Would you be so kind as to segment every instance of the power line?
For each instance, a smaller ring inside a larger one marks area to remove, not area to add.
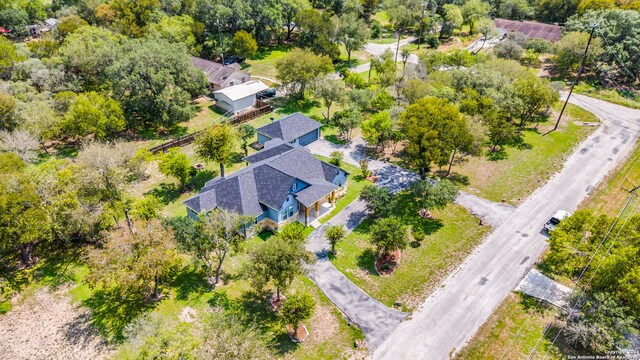
[[[539,298],[534,309],[530,312],[525,321],[520,327],[499,359],[504,359],[508,352],[511,348],[517,338],[522,331],[528,324],[532,316],[540,306],[543,302],[542,298]],[[624,178],[619,185],[621,187],[623,183],[627,180],[633,169],[640,158],[636,158],[634,162],[627,172]],[[598,215],[606,210],[609,206],[613,200],[613,198],[610,198],[605,205],[601,205],[595,215]],[[565,262],[562,268],[558,274],[563,274],[566,269],[570,259],[569,257]],[[589,231],[594,227],[598,219],[598,216],[594,216],[594,220],[589,227]],[[552,284],[549,284],[548,288],[545,291],[545,297],[551,292]]]
[[[586,265],[581,272],[576,282],[578,286],[589,267],[591,263],[602,246],[606,240],[609,236],[611,232],[628,207],[635,195],[635,192],[630,195],[628,200],[624,207],[609,228],[607,232],[594,251],[592,255]],[[543,333],[538,339],[536,343],[531,351],[528,355],[527,359],[532,359],[536,352],[538,347],[542,340],[546,335],[551,328],[552,327],[547,327]],[[618,231],[614,238],[618,238],[617,237],[629,218],[628,216],[625,221]],[[577,306],[580,301],[576,301],[569,314],[570,316]],[[552,344],[553,345],[557,339],[561,330],[560,330]],[[593,278],[593,275],[587,284],[587,287]],[[584,294],[584,290],[583,290],[578,300]],[[604,256],[600,262],[601,264],[604,259]],[[633,205],[635,209],[637,203]],[[587,289],[584,286],[583,289]]]
[[[579,304],[586,291],[594,278],[596,273],[600,268],[605,258],[609,255],[612,248],[620,233],[628,221],[631,216],[628,216],[623,224],[618,231],[613,241],[610,243],[606,253],[600,260],[595,270],[592,274],[587,283],[582,289],[582,291],[571,310],[568,316],[571,316]],[[546,358],[550,350],[557,340],[560,334],[566,326],[566,322],[559,330],[553,340],[551,345],[545,354],[544,358]],[[632,208],[632,213],[634,212],[637,204],[637,201]],[[635,194],[635,188],[634,191],[631,195],[630,200]]]
[[[613,52],[609,52],[613,54],[615,58],[618,62],[620,66],[622,66],[629,75],[635,80],[636,80],[636,76],[629,70],[619,58],[616,53],[614,50]],[[602,32],[600,35],[600,36],[604,41],[607,48],[612,48],[609,44],[606,38]]]

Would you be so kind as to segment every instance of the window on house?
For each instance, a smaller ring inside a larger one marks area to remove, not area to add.
[[[281,213],[282,220],[286,220],[287,218],[287,209],[283,209]]]
[[[289,210],[288,217],[292,217],[294,214],[294,207],[292,204],[290,207],[289,205]]]
[[[294,182],[292,186],[292,191],[296,191],[297,187],[297,183]]]

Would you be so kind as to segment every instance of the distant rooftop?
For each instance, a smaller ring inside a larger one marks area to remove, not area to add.
[[[300,113],[295,113],[266,125],[255,130],[259,133],[267,136],[272,139],[280,139],[285,142],[289,142],[312,131],[322,127],[322,124]]]
[[[232,86],[222,89],[215,91],[214,94],[222,94],[226,96],[233,101],[238,100],[244,98],[248,96],[254,95],[263,90],[269,89],[269,87],[265,84],[260,81],[255,80],[244,83]]]
[[[512,31],[518,31],[530,38],[539,39],[544,39],[553,42],[559,41],[563,31],[563,27],[558,25],[526,21],[518,21],[495,18],[494,23],[497,29],[501,29],[509,32]]]

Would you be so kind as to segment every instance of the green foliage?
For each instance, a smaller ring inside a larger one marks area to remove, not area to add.
[[[578,310],[563,314],[563,321],[566,327],[565,335],[574,347],[580,347],[594,353],[603,353],[613,348],[626,346],[628,342],[625,336],[634,332],[634,326],[635,317],[629,315],[629,308],[621,305],[614,297],[607,293],[598,292],[583,299],[578,299],[574,296],[573,303],[579,300]]]
[[[245,233],[249,224],[254,223],[254,218],[242,216],[224,211],[213,211],[207,214],[202,213],[197,221],[185,217],[175,218],[168,221],[168,225],[174,229],[175,238],[179,248],[195,257],[206,271],[208,283],[215,285],[219,283],[223,263],[229,253],[240,251],[242,243],[246,241]]]
[[[331,17],[328,12],[320,12],[314,9],[307,9],[299,12],[296,17],[295,22],[299,28],[300,32],[298,39],[298,45],[302,48],[308,49],[319,55],[328,56],[331,60],[335,60],[339,59],[340,51],[337,41],[338,35],[339,19],[336,17]]]
[[[365,203],[366,210],[371,213],[372,216],[376,217],[385,216],[392,207],[393,196],[390,190],[385,187],[378,187],[374,185],[366,185],[361,192],[360,197]]]
[[[435,182],[428,180],[422,180],[414,182],[410,186],[410,190],[416,204],[418,204],[421,208],[429,210],[434,209],[442,209],[454,201],[458,194],[458,188],[449,180],[445,179]]]
[[[362,175],[364,178],[368,178],[371,174],[371,172],[369,168],[369,162],[366,158],[361,160],[360,159],[359,163],[362,174]]]
[[[442,20],[443,20],[440,33],[440,38],[449,37],[453,35],[453,31],[461,26],[464,20],[461,11],[460,7],[454,4],[444,4],[442,12]]]
[[[78,136],[83,137],[93,133],[96,139],[102,140],[112,138],[118,133],[124,130],[126,123],[123,112],[118,102],[110,98],[94,92],[79,94],[71,103],[65,116],[62,125],[64,134],[68,136]]]
[[[148,221],[155,218],[159,217],[162,211],[164,205],[162,203],[158,198],[152,195],[148,195],[139,199],[133,203],[132,208],[132,215],[134,219]]]
[[[248,144],[251,139],[256,135],[256,131],[254,127],[252,125],[248,124],[242,124],[236,128],[236,133],[237,131],[238,136],[242,142],[242,146],[245,153],[245,156],[248,156]]]
[[[16,101],[11,95],[4,92],[0,92],[0,129],[7,130],[12,130],[16,125]]]
[[[278,230],[277,233],[278,237],[287,242],[291,244],[296,246],[304,243],[306,237],[305,230],[305,226],[299,222],[290,222]]]
[[[88,263],[90,271],[86,279],[87,283],[93,288],[108,289],[123,296],[141,299],[150,298],[157,298],[160,292],[160,286],[170,280],[174,276],[174,271],[180,260],[176,253],[172,233],[164,228],[158,220],[148,222],[140,222],[133,231],[122,229],[112,231],[108,234],[103,247],[89,250]]]
[[[329,73],[332,69],[331,59],[327,56],[314,54],[310,51],[296,48],[280,59],[276,64],[277,73],[276,78],[281,81],[283,86],[287,88],[292,95],[300,99],[304,99],[305,92],[309,85],[316,79]]]
[[[159,22],[149,25],[147,31],[149,37],[156,37],[164,39],[172,43],[182,43],[188,48],[190,53],[194,55],[198,55],[202,47],[203,46],[196,44],[196,34],[194,34],[195,26],[195,22],[190,16],[185,14],[186,15],[172,16],[162,18]]]
[[[515,81],[514,86],[515,93],[521,104],[520,111],[520,127],[522,128],[526,122],[534,121],[542,117],[544,111],[548,109],[552,105],[559,99],[559,94],[551,85],[550,81],[546,79],[542,79],[530,72],[526,72]]]
[[[522,20],[527,19],[533,16],[534,10],[527,0],[506,0],[500,7],[500,16],[504,18],[515,20]]]
[[[303,273],[303,263],[312,263],[315,259],[314,255],[305,250],[304,243],[294,244],[277,236],[271,238],[266,242],[257,247],[250,253],[249,260],[244,270],[245,276],[249,278],[253,287],[257,289],[261,289],[271,281],[276,288],[278,298],[281,291],[286,291],[295,277]]]
[[[401,250],[406,248],[408,244],[407,230],[405,224],[404,226],[398,217],[389,217],[387,218],[383,218],[377,221],[371,226],[370,235],[370,241],[377,249],[379,253],[388,254],[399,249]]]
[[[362,129],[363,138],[370,144],[384,148],[385,144],[391,137],[392,129],[391,118],[388,112],[383,111],[375,114],[363,122],[361,127]]]
[[[367,24],[354,13],[345,13],[340,18],[340,26],[338,32],[339,41],[344,45],[347,52],[347,61],[351,61],[351,52],[363,49],[370,37],[370,32]]]
[[[528,50],[532,50],[538,53],[539,54],[544,54],[553,53],[554,49],[553,45],[550,41],[543,39],[530,39],[526,44],[526,49]]]
[[[424,41],[425,41],[426,46],[431,49],[437,49],[440,45],[440,40],[438,36],[434,34],[430,34],[426,36]]]
[[[108,4],[113,11],[115,16],[114,27],[121,33],[127,36],[134,37],[144,37],[146,25],[151,21],[154,11],[160,7],[160,4],[158,0],[140,0],[136,1],[120,0],[112,0]]]
[[[556,55],[554,60],[563,78],[567,76],[569,71],[577,71],[582,59],[587,42],[590,34],[581,32],[565,32],[562,38],[556,44]],[[596,60],[603,54],[602,41],[600,38],[594,37],[590,45],[585,65],[590,67],[596,64]]]
[[[400,125],[407,138],[406,150],[409,163],[417,170],[423,179],[430,170],[433,163],[441,166],[452,162],[456,152],[467,149],[472,143],[473,139],[467,128],[465,119],[454,105],[445,100],[433,98],[424,98],[409,106],[401,118]]]
[[[380,111],[387,110],[391,108],[395,102],[395,99],[384,89],[379,89],[376,91],[375,98],[371,102],[371,106],[376,109]]]
[[[330,155],[331,160],[330,163],[336,166],[340,166],[342,161],[344,157],[343,153],[341,151],[335,150],[337,151],[333,151]]]
[[[51,237],[50,221],[46,212],[45,205],[37,191],[35,182],[29,175],[24,172],[25,165],[15,153],[0,153],[0,254],[4,262],[15,257],[16,253],[20,253],[23,266],[31,266],[34,262],[34,251],[39,244],[46,243]]]
[[[508,39],[497,44],[494,48],[494,52],[497,57],[506,59],[519,60],[522,56],[524,49],[516,42],[512,40]]]
[[[56,27],[56,34],[58,38],[63,39],[74,32],[79,28],[83,26],[88,26],[89,24],[83,19],[76,15],[69,15],[59,19],[59,23]]]
[[[171,148],[167,153],[163,154],[159,160],[158,165],[159,170],[165,175],[175,177],[180,183],[181,187],[183,187],[188,183],[191,178],[192,170],[187,156],[181,152],[179,148]]]
[[[333,123],[341,132],[347,139],[351,139],[352,135],[353,129],[360,125],[362,121],[362,115],[359,110],[352,107],[346,109],[335,113],[332,120]]]
[[[343,240],[346,235],[346,233],[343,225],[336,225],[327,227],[325,231],[325,235],[329,241],[331,245],[331,251],[334,255],[336,254],[335,247],[339,242]]]
[[[200,157],[206,161],[218,162],[220,165],[221,176],[224,177],[224,165],[230,162],[235,148],[237,136],[233,127],[227,124],[210,127],[203,133],[196,137],[196,145],[195,150],[199,157]]]
[[[328,114],[324,115],[326,120],[329,121],[331,117],[330,109],[333,103],[342,103],[346,96],[346,91],[344,82],[342,80],[338,79],[323,78],[316,84],[315,89],[315,95],[320,99],[321,99],[324,105],[327,109],[327,113]]]
[[[122,55],[109,69],[109,77],[112,81],[114,95],[122,104],[128,119],[129,127],[134,129],[139,126],[158,127],[170,127],[179,122],[188,120],[195,114],[195,107],[190,103],[192,98],[203,93],[208,85],[204,72],[192,66],[184,45],[172,43],[159,39],[151,40],[130,40],[123,46]]]
[[[3,35],[0,35],[0,76],[6,76],[9,70],[13,67],[15,63],[21,60],[20,56],[18,55],[15,47],[12,42]]]
[[[461,8],[461,13],[464,23],[469,25],[470,29],[469,33],[472,35],[475,31],[475,25],[477,21],[488,16],[490,8],[490,4],[481,0],[470,0],[465,3]]]
[[[0,22],[5,27],[11,30],[12,34],[15,36],[24,36],[28,35],[28,31],[26,27],[30,22],[28,13],[22,9],[10,8],[5,9],[0,9]]]
[[[388,49],[387,49],[378,57],[371,59],[371,68],[376,71],[376,81],[379,85],[383,89],[389,86],[396,80],[397,66],[396,62],[395,62],[393,53]]]
[[[258,48],[256,40],[250,34],[243,30],[240,30],[234,34],[230,47],[230,50],[233,54],[244,57],[249,57],[254,55]]]
[[[59,43],[50,35],[45,35],[37,39],[30,41],[26,44],[31,54],[37,58],[48,58],[52,57],[59,47]]]
[[[575,31],[590,32],[593,23],[599,23],[600,27],[596,32],[596,37],[601,37],[605,39],[604,43],[609,45],[604,50],[602,59],[608,64],[619,68],[619,77],[625,79],[637,79],[640,73],[640,62],[635,60],[640,56],[640,13],[632,10],[616,10],[604,10],[588,11],[581,17],[574,16],[567,21],[566,26],[566,32]],[[630,71],[631,75],[621,66],[625,67]]]
[[[298,325],[302,322],[310,319],[313,314],[313,311],[315,307],[315,301],[312,296],[307,293],[298,294],[296,293],[287,298],[282,306],[281,310],[283,318],[287,324],[291,324],[294,329],[294,337],[297,333]]]

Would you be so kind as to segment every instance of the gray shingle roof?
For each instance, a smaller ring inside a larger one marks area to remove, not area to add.
[[[300,113],[295,113],[266,125],[260,128],[256,129],[257,132],[267,136],[272,139],[281,139],[285,142],[289,142],[312,131],[322,127],[322,124]]]
[[[495,18],[494,21],[496,28],[511,31],[518,31],[530,38],[546,39],[546,40],[554,42],[558,41],[561,37],[563,31],[563,27],[558,25],[541,23],[528,21],[519,21]]]
[[[240,80],[244,78],[247,82],[250,78],[249,74],[239,70],[239,67],[235,66],[225,65],[197,57],[191,57],[191,62],[193,66],[202,70],[207,77],[209,82],[217,85],[223,88],[229,85],[231,80],[238,79]]]
[[[247,158],[251,165],[224,178],[218,178],[208,181],[198,194],[182,203],[198,213],[218,208],[245,215],[257,216],[265,211],[265,205],[278,210],[289,195],[293,183],[298,179],[310,185],[294,195],[304,206],[311,206],[313,203],[337,188],[332,182],[339,172],[339,168],[316,159],[309,151],[301,147],[285,144],[281,144],[257,153]]]

